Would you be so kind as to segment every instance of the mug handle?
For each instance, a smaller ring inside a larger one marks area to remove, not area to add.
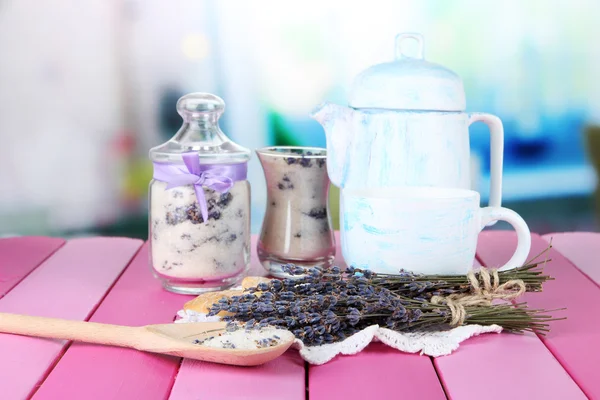
[[[494,115],[483,113],[470,113],[468,122],[469,126],[476,122],[484,122],[488,127],[490,131],[490,181],[489,206],[494,207],[500,207],[502,194],[502,175],[503,163],[504,141],[504,134],[503,125],[500,119]]]
[[[501,207],[486,207],[481,209],[481,222],[480,229],[483,230],[490,222],[499,220],[508,222],[516,231],[518,240],[517,247],[513,255],[507,263],[497,270],[500,271],[516,268],[522,266],[527,260],[531,246],[531,233],[526,223],[521,216],[512,210]]]

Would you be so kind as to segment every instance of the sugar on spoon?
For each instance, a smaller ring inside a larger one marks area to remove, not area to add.
[[[197,340],[203,340],[221,333],[226,334],[226,322],[174,323],[134,327],[40,317],[4,313],[0,313],[0,333],[6,333],[45,338],[75,341],[130,348],[142,351],[170,355],[223,364],[243,366],[254,366],[263,364],[280,356],[293,344],[294,337],[291,332],[283,330],[273,330],[265,332],[277,333],[279,339],[275,345],[252,349],[210,347],[194,343]]]

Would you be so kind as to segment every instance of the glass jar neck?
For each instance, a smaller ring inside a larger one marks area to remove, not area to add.
[[[186,118],[184,123],[173,139],[181,143],[206,142],[222,142],[226,140],[223,133],[220,129],[218,123],[219,115],[216,113],[208,113],[197,116]]]

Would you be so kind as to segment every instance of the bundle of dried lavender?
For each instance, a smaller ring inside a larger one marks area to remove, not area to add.
[[[246,294],[229,298],[224,297],[210,307],[209,316],[224,311],[230,313],[226,320],[245,323],[246,328],[273,326],[289,330],[307,345],[311,346],[340,341],[360,330],[375,324],[397,331],[409,331],[435,329],[445,329],[462,324],[499,325],[511,332],[535,331],[542,334],[548,330],[548,322],[554,320],[546,311],[528,309],[525,304],[507,305],[466,306],[447,304],[435,304],[423,298],[412,298],[399,294],[399,287],[394,291],[388,289],[378,276],[370,271],[361,271],[358,275],[356,269],[350,268],[343,272],[337,267],[326,270],[315,268],[308,270],[290,265],[286,272],[301,277],[296,279],[273,280],[248,289]],[[424,282],[428,288],[436,287],[433,283]],[[428,294],[436,291],[420,291]]]

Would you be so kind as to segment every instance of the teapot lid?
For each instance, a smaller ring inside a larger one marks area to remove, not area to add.
[[[403,33],[396,36],[395,43],[395,61],[374,65],[357,75],[351,87],[349,95],[349,106],[355,108],[399,109],[418,110],[449,111],[465,111],[466,103],[463,85],[459,76],[450,70],[440,65],[425,61],[423,54],[423,35],[416,33]],[[417,41],[418,49],[415,55],[409,56],[403,53],[403,43],[411,39]]]

